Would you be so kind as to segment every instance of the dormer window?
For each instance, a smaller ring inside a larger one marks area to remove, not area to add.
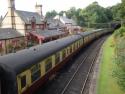
[[[31,26],[33,31],[35,31],[36,27],[36,18],[33,16],[31,20]]]

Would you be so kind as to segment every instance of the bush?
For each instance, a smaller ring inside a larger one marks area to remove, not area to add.
[[[125,27],[122,26],[121,28],[115,31],[114,35],[115,39],[117,37],[123,37],[125,34]]]
[[[116,30],[114,34],[115,46],[115,62],[117,65],[116,69],[114,71],[114,75],[113,76],[117,78],[118,85],[123,89],[121,90],[124,90],[125,92],[125,40],[124,42],[125,38],[125,27],[121,27],[120,29]]]

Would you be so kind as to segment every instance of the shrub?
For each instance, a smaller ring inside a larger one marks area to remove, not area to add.
[[[113,76],[117,78],[118,85],[123,89],[121,90],[124,90],[125,92],[125,40],[124,42],[125,38],[125,27],[121,27],[120,29],[116,30],[114,34],[115,46],[115,62],[117,65],[116,69],[114,71],[114,75]]]
[[[122,26],[121,28],[115,31],[114,35],[115,39],[117,37],[123,37],[125,34],[125,27]]]

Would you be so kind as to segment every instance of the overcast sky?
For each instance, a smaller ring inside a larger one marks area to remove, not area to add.
[[[102,6],[105,7],[114,5],[121,2],[121,0],[15,0],[16,9],[20,10],[31,11],[35,11],[35,7],[34,7],[37,1],[38,3],[43,5],[43,13],[44,15],[47,11],[56,10],[58,12],[62,10],[67,10],[71,7],[73,6],[77,8],[84,8],[93,2],[96,1]],[[0,0],[0,15],[4,15],[7,11],[8,4],[7,1],[9,0]]]

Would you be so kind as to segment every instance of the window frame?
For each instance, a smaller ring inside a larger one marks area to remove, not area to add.
[[[31,72],[31,82],[33,83],[38,80],[41,76],[41,68],[40,64],[38,64],[34,65],[33,68],[32,66],[30,70]],[[35,78],[33,77],[38,76]]]
[[[52,62],[53,64],[52,59],[52,57],[50,57],[46,59],[45,62],[45,73],[49,72],[52,68]],[[49,61],[49,62],[48,63],[48,61]],[[50,64],[51,64],[51,65],[50,66]],[[48,66],[49,66],[49,67],[48,68]]]
[[[18,75],[17,76],[17,80],[18,88],[18,92],[19,94],[25,91],[29,85],[30,86],[32,84],[31,81],[31,77],[30,79],[31,73],[30,75],[30,70],[25,70],[27,71],[22,72]],[[26,76],[26,83],[25,87],[22,88],[21,85],[21,77],[24,77],[22,76]]]
[[[26,79],[26,75],[24,75],[20,77],[21,89],[22,90],[26,87],[27,83]],[[22,80],[26,80],[25,81],[25,85],[22,86]],[[24,78],[25,79],[23,79],[23,78]]]
[[[64,59],[68,56],[67,55],[66,49],[63,49],[62,52],[62,59]]]
[[[60,52],[57,52],[55,55],[55,65],[59,64],[61,60],[61,56]],[[58,59],[57,57],[58,55]]]

